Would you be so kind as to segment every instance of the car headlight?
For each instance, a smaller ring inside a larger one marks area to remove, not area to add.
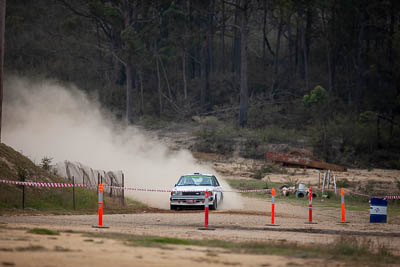
[[[172,195],[179,196],[183,195],[182,194],[182,192],[180,191],[174,191],[173,190]]]

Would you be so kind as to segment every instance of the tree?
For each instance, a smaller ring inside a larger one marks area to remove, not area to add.
[[[88,2],[77,0],[75,5],[68,1],[64,0],[59,0],[75,14],[93,21],[97,30],[98,38],[101,42],[93,45],[96,48],[109,53],[124,67],[126,91],[126,107],[125,118],[129,123],[133,122],[133,96],[134,74],[135,70],[134,61],[135,57],[140,57],[146,47],[143,41],[149,28],[149,23],[153,20],[148,15],[151,6],[145,1],[143,2],[139,0],[133,1],[128,0],[106,1],[97,0]]]
[[[316,151],[317,153],[321,153],[327,161],[329,156],[329,146],[330,144],[328,134],[327,125],[330,120],[329,96],[326,90],[322,86],[318,85],[312,90],[310,94],[304,95],[302,100],[303,104],[309,111],[311,113],[313,124],[316,123],[317,127],[321,129],[316,135],[315,139],[315,144],[314,149],[322,150],[322,154],[320,151]]]
[[[2,114],[3,98],[3,73],[4,53],[4,40],[5,22],[6,2],[6,0],[0,0],[0,143],[1,141],[2,118]]]
[[[240,61],[240,101],[239,122],[240,126],[244,127],[247,125],[248,117],[248,39],[249,29],[248,27],[249,17],[251,13],[252,5],[251,0],[243,0],[240,7],[241,13],[241,24],[240,29],[241,35],[240,44],[241,48]]]
[[[247,124],[248,118],[248,45],[249,23],[249,19],[251,14],[254,7],[252,0],[237,0],[234,3],[225,1],[225,3],[229,4],[235,7],[237,13],[235,13],[235,28],[239,30],[240,34],[240,96],[239,119],[239,125],[244,128]],[[237,41],[234,42],[234,47],[237,47]],[[234,54],[233,62],[235,62],[236,54]],[[240,23],[236,20],[240,19]],[[232,69],[235,71],[235,68]]]

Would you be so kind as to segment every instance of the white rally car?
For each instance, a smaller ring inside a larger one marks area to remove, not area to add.
[[[209,194],[209,208],[212,210],[216,210],[218,206],[223,200],[223,195],[222,188],[219,183],[217,179],[214,175],[210,174],[205,174],[195,173],[181,176],[178,182],[175,186],[171,193],[170,200],[170,206],[171,210],[175,210],[179,208],[190,206],[198,206],[200,207],[205,205],[205,191],[208,190]]]

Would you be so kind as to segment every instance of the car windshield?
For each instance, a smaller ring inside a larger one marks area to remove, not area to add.
[[[212,182],[211,177],[203,176],[182,176],[177,185],[178,186],[208,186],[212,185]]]

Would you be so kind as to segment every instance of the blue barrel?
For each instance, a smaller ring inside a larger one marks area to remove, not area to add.
[[[370,203],[370,223],[386,223],[387,221],[387,200],[385,200],[378,198],[371,198]]]

